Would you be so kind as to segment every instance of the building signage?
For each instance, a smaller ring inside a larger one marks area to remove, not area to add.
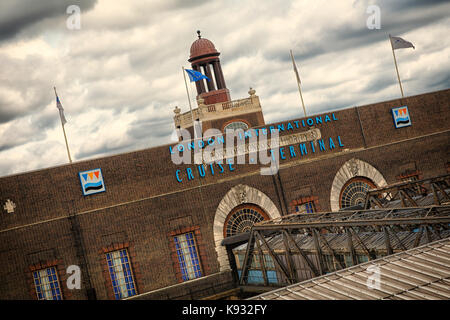
[[[97,168],[99,169],[88,170],[88,171],[79,172],[79,176],[81,184],[83,195],[85,196],[97,193],[103,192],[106,190],[105,187],[102,175],[101,169]]]
[[[409,114],[408,107],[407,106],[404,106],[400,107],[391,109],[395,126],[397,128],[411,126],[411,122]]]
[[[298,159],[316,153],[343,148],[344,144],[340,136],[328,137],[323,137],[319,128],[309,128],[309,130],[301,132],[280,136],[278,149],[279,155],[279,159],[283,160],[296,158]],[[242,152],[240,152],[235,145],[230,155],[227,154],[226,149],[221,150],[215,154],[220,160],[215,163],[204,163],[181,169],[175,170],[175,177],[178,183],[182,183],[186,181],[194,180],[196,176],[200,178],[204,178],[208,175],[216,175],[228,171],[232,172],[236,170],[237,166],[229,159],[240,154],[247,154],[250,152],[255,152],[261,149],[266,149],[272,153],[269,147],[270,138],[264,144],[247,141]],[[251,128],[238,135],[240,140],[246,140],[259,135],[267,135],[275,131],[281,132],[285,131],[288,132],[299,128],[335,122],[339,120],[334,113],[322,116],[318,116],[300,120],[295,120],[268,127],[255,129]],[[182,142],[173,146],[169,146],[169,152],[172,156],[175,153],[191,152],[197,149],[204,149],[209,146],[226,144],[224,136],[217,137],[203,140]],[[254,163],[253,159],[249,159],[250,163]]]

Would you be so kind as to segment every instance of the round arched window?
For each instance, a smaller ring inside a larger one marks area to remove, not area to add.
[[[233,121],[224,127],[224,133],[227,129],[231,129],[235,130],[240,129],[246,130],[248,129],[248,125],[244,122],[240,121]]]
[[[268,215],[258,206],[250,204],[244,204],[234,208],[227,217],[224,224],[224,238],[235,235],[240,233],[249,232],[254,223],[269,219]]]
[[[354,206],[360,204],[364,204],[365,202],[367,192],[371,189],[376,188],[376,185],[369,179],[361,177],[356,177],[351,179],[345,184],[341,190],[340,197],[340,207],[343,208]]]

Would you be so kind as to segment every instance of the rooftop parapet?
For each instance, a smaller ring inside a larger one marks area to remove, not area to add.
[[[183,113],[182,114],[180,108],[175,107],[174,112],[175,114],[174,119],[175,127],[187,128],[192,126],[192,118],[203,121],[224,118],[257,111],[262,109],[261,108],[259,97],[255,95],[255,89],[250,88],[249,93],[250,97],[242,99],[206,105],[204,103],[204,99],[200,98],[197,100],[198,108],[192,109],[192,116],[190,111]]]

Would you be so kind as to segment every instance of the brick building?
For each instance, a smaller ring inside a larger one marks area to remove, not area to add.
[[[280,137],[280,167],[275,175],[260,175],[260,168],[267,166],[258,163],[236,164],[173,164],[172,153],[181,149],[181,142],[97,159],[83,161],[0,178],[0,202],[2,211],[0,217],[0,299],[35,299],[39,298],[86,299],[115,299],[129,297],[160,299],[183,298],[202,298],[225,293],[235,287],[226,250],[221,244],[224,237],[247,231],[255,221],[274,218],[296,212],[334,211],[360,202],[366,190],[408,179],[433,177],[449,172],[450,112],[449,103],[450,89],[351,108],[265,125],[260,111],[246,112],[245,107],[259,105],[259,99],[251,89],[249,104],[234,104],[239,113],[235,118],[245,120],[250,128],[246,133],[265,135],[276,129]],[[198,109],[209,108],[220,114],[211,118],[211,124],[222,130],[233,118],[221,103],[228,103],[233,111],[233,104],[222,77],[216,71],[217,87],[207,92],[219,91],[219,100],[198,105]],[[77,265],[81,272],[81,289],[68,289],[67,281],[71,274],[66,268]],[[219,70],[217,54],[211,50],[214,68]]]

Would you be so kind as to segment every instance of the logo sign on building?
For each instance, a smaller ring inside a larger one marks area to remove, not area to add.
[[[406,127],[411,125],[411,122],[409,114],[408,107],[407,106],[404,106],[400,107],[391,109],[392,113],[394,122],[396,128]]]
[[[82,171],[84,172],[79,172],[79,176],[81,184],[82,190],[84,196],[93,194],[106,191],[102,175],[101,169],[92,169],[94,170]]]

